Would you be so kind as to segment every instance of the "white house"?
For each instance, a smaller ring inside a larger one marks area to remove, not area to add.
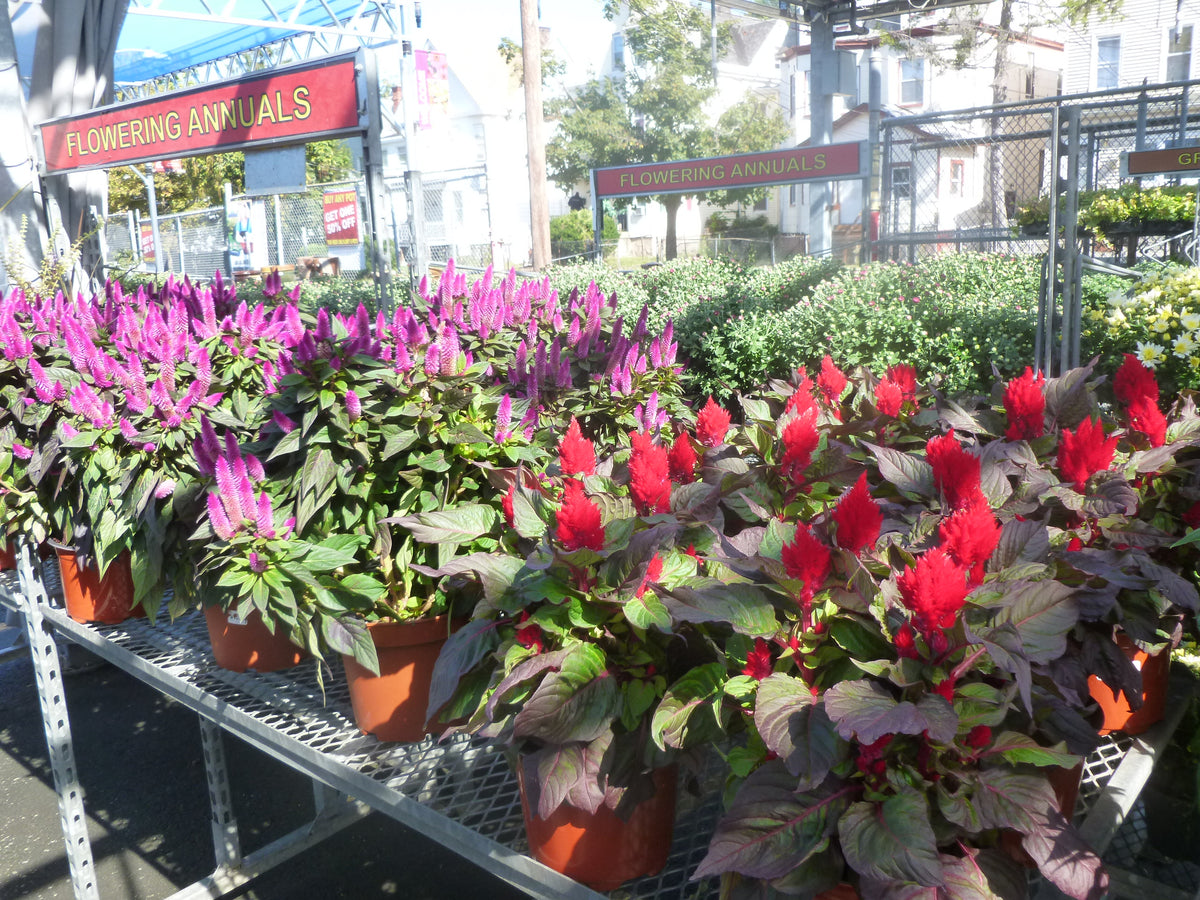
[[[1194,40],[1200,37],[1200,0],[1137,0],[1125,3],[1119,16],[1102,19],[1094,17],[1085,25],[1073,30],[1065,39],[1066,61],[1064,88],[1066,93],[1079,93],[1186,80],[1200,76],[1193,50]]]

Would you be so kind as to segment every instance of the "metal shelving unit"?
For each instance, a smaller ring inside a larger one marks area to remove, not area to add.
[[[10,575],[0,578],[0,602],[26,614],[72,875],[77,898],[97,897],[78,784],[55,639],[63,637],[84,647],[199,714],[211,805],[216,867],[212,875],[174,895],[172,900],[219,896],[376,809],[428,836],[534,897],[558,900],[597,900],[604,896],[528,858],[516,780],[501,748],[482,740],[457,737],[439,743],[428,737],[416,744],[384,743],[360,733],[354,724],[343,673],[326,671],[322,685],[315,660],[278,673],[234,673],[213,662],[203,615],[193,611],[172,623],[132,619],[118,625],[100,626],[78,624],[50,602],[40,571],[18,584]],[[312,823],[252,855],[241,855],[225,772],[221,734],[226,731],[314,780],[318,814]],[[680,790],[675,835],[668,864],[661,873],[626,884],[615,894],[624,899],[716,896],[716,882],[688,882],[705,851],[720,808],[720,790],[714,788],[695,798]]]
[[[40,570],[25,555],[20,582],[10,572],[0,576],[0,603],[25,614],[76,897],[97,897],[58,662],[56,638],[76,642],[199,714],[211,805],[216,868],[210,876],[176,894],[171,900],[215,899],[376,809],[436,840],[534,897],[558,900],[598,900],[603,896],[528,858],[516,781],[501,748],[476,739],[424,740],[415,744],[382,743],[359,732],[353,722],[346,685],[340,672],[328,673],[322,685],[314,660],[277,673],[235,673],[215,666],[203,617],[195,611],[173,622],[134,620],[111,626],[80,625],[54,604]],[[1113,884],[1112,897],[1200,900],[1189,888],[1169,885],[1123,867],[1130,863],[1130,828],[1137,842],[1138,796],[1187,707],[1177,701],[1163,722],[1135,738],[1112,734],[1087,758],[1075,818],[1084,837],[1107,860]],[[221,733],[230,733],[313,779],[316,815],[312,823],[256,852],[242,856],[228,792]],[[697,798],[682,790],[669,863],[663,872],[625,885],[612,896],[626,900],[716,897],[716,882],[689,882],[720,813],[720,770],[715,764]],[[1187,693],[1196,689],[1190,682],[1176,686]]]

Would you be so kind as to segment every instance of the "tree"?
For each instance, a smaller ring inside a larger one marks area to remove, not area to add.
[[[605,14],[611,21],[627,6],[630,16],[624,39],[634,58],[623,79],[596,79],[571,95],[548,105],[547,116],[558,120],[558,131],[547,147],[547,165],[556,184],[567,192],[586,179],[591,168],[698,158],[717,154],[723,142],[742,152],[768,149],[777,145],[786,130],[765,125],[773,119],[783,125],[778,113],[766,115],[766,106],[758,106],[764,125],[760,129],[746,107],[728,111],[714,127],[706,109],[716,94],[710,55],[709,20],[703,11],[690,5],[642,0],[606,0]],[[676,257],[676,219],[684,194],[655,195],[667,212],[666,258]],[[716,38],[719,53],[729,42],[728,27],[721,27]]]
[[[155,190],[159,211],[172,213],[221,205],[224,201],[224,184],[231,183],[234,194],[244,192],[244,155],[240,152],[229,152],[181,159],[182,171],[155,174]],[[352,169],[351,152],[343,140],[311,142],[305,146],[307,183],[313,184],[345,179]],[[142,178],[126,166],[109,170],[109,209],[115,211],[136,210],[145,215],[149,214],[147,193]]]

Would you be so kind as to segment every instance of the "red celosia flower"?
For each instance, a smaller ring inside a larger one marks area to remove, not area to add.
[[[905,621],[897,630],[894,636],[893,642],[900,657],[914,659],[918,656],[915,640],[915,634],[911,622]]]
[[[808,605],[817,591],[821,589],[830,571],[831,561],[831,551],[815,537],[806,525],[802,523],[797,525],[793,539],[782,547],[781,560],[789,577],[803,582],[800,598],[802,605]]]
[[[1148,396],[1134,398],[1127,406],[1127,411],[1130,428],[1146,435],[1152,447],[1160,447],[1165,443],[1167,424],[1165,417],[1159,409],[1155,400]]]
[[[947,679],[939,682],[934,688],[934,693],[943,697],[952,704],[954,696],[954,689],[955,685],[953,681]]]
[[[1159,399],[1159,387],[1153,371],[1142,363],[1134,354],[1126,353],[1122,364],[1115,374],[1113,382],[1114,392],[1118,400],[1127,406],[1139,399],[1148,398],[1156,405]]]
[[[908,364],[897,364],[888,368],[886,377],[899,388],[904,401],[913,403],[915,408],[916,404],[915,394],[916,390],[916,373],[914,367]]]
[[[570,424],[559,445],[559,462],[564,476],[591,475],[595,473],[595,453],[593,444],[582,436],[579,424],[576,418],[572,417]]]
[[[754,647],[747,655],[747,663],[741,673],[761,681],[772,673],[772,663],[770,647],[764,639],[756,637]]]
[[[943,494],[949,506],[957,510],[983,496],[981,486],[981,461],[965,449],[957,440],[952,427],[945,435],[930,439],[927,443],[926,454],[933,471],[936,486]]]
[[[802,386],[797,388],[789,398],[785,406],[785,413],[795,413],[800,416],[816,412],[816,403],[811,391],[811,382],[807,382],[809,387]]]
[[[670,478],[680,484],[688,484],[695,481],[695,469],[698,458],[690,439],[686,433],[680,433],[676,438],[669,452],[668,460]]]
[[[1105,440],[1103,425],[1098,417],[1094,420],[1090,417],[1081,421],[1075,432],[1063,428],[1057,456],[1057,464],[1064,480],[1072,482],[1077,490],[1081,492],[1091,474],[1108,468],[1112,461],[1118,440],[1115,436]]]
[[[1200,500],[1191,506],[1181,517],[1184,524],[1191,528],[1195,528],[1200,527]]]
[[[797,484],[803,481],[804,473],[811,461],[812,455],[819,442],[819,437],[815,424],[815,413],[811,412],[792,419],[784,429],[782,436],[784,451],[780,464],[780,472]]]
[[[942,545],[952,560],[969,571],[971,584],[976,585],[983,581],[984,566],[999,542],[1001,527],[985,499],[981,495],[972,502],[957,510],[940,524],[939,533]]]
[[[636,598],[642,598],[648,589],[650,584],[657,581],[661,576],[663,568],[663,561],[660,556],[656,553],[647,564],[646,572],[641,583],[635,593]]]
[[[515,523],[514,513],[515,483],[509,485],[508,490],[501,501],[506,523],[508,527],[513,528]]]
[[[714,402],[710,395],[705,406],[697,416],[696,429],[696,437],[702,446],[711,448],[719,445],[723,442],[731,421],[730,414]]]
[[[873,743],[860,745],[856,763],[856,767],[863,773],[868,775],[881,776],[885,774],[887,765],[885,755],[894,737],[892,734],[885,734]]]
[[[973,749],[980,750],[986,747],[990,744],[992,736],[992,732],[990,727],[986,725],[978,725],[973,727],[964,739],[964,744]]]
[[[908,567],[896,578],[904,605],[915,614],[922,629],[927,632],[937,628],[947,628],[953,625],[970,589],[966,570],[951,559],[943,548],[935,548],[922,555],[916,562],[915,567]]]
[[[875,391],[876,409],[882,414],[894,418],[899,415],[903,401],[903,397],[900,387],[887,378],[883,378],[877,385]]]
[[[853,487],[839,501],[837,506],[832,513],[832,518],[837,524],[835,539],[838,546],[858,554],[865,548],[873,547],[879,536],[882,522],[882,512],[878,504],[870,495],[866,479],[866,473],[862,473]]]
[[[515,637],[518,643],[522,646],[533,650],[537,653],[541,653],[545,647],[542,639],[543,633],[541,627],[535,623],[531,623],[516,630]],[[530,617],[529,611],[523,611],[518,621],[522,623],[527,622]]]
[[[833,362],[831,357],[827,353],[822,361],[821,371],[817,379],[818,386],[827,405],[836,406],[848,382],[844,373],[839,370]]]
[[[594,501],[585,496],[583,483],[575,479],[568,479],[565,484],[563,502],[557,513],[557,526],[556,537],[568,551],[586,548],[599,552],[603,550],[605,537],[600,508]]]
[[[631,436],[632,452],[629,463],[630,477],[630,491],[639,513],[644,514],[662,513],[669,511],[671,486],[669,472],[668,451],[654,443],[649,435],[643,432],[633,432]]]
[[[1039,372],[1035,379],[1031,366],[1026,368],[1023,374],[1009,381],[1006,387],[1003,400],[1009,423],[1005,436],[1010,440],[1027,440],[1042,436],[1044,432],[1044,419],[1045,399],[1043,393],[1044,376]]]

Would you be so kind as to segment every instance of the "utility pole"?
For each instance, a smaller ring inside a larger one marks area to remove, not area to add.
[[[550,263],[549,215],[546,188],[545,142],[543,136],[543,112],[541,96],[541,36],[537,18],[538,0],[521,0],[523,81],[525,97],[532,242],[533,268],[541,270]]]

